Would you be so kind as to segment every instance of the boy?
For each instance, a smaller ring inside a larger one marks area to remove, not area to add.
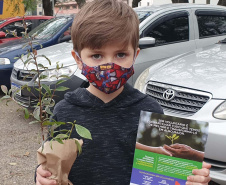
[[[85,5],[77,15],[72,26],[72,38],[74,47],[72,54],[79,68],[89,81],[90,85],[87,89],[80,88],[65,95],[65,99],[58,103],[55,107],[54,111],[55,119],[59,121],[74,121],[90,130],[93,140],[84,142],[82,155],[75,162],[69,175],[70,181],[75,185],[128,185],[130,182],[137,130],[139,119],[140,111],[144,110],[159,113],[163,113],[162,109],[158,103],[148,96],[141,93],[125,83],[134,72],[133,68],[133,64],[140,50],[138,47],[139,35],[139,21],[135,12],[125,3],[114,0],[96,0]],[[205,164],[203,169],[194,171],[195,176],[190,177],[188,184],[206,185],[210,179],[209,172],[210,165]],[[47,179],[51,174],[40,166],[37,170],[36,185],[49,185],[56,184],[55,181]],[[162,148],[156,149],[162,153],[168,153]],[[78,137],[74,132],[72,137]]]

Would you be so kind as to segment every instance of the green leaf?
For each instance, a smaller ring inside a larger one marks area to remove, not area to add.
[[[56,85],[58,85],[66,81],[67,80],[61,80],[57,81]]]
[[[76,144],[78,149],[79,155],[82,153],[82,149],[80,144],[75,138],[75,142]]]
[[[14,57],[14,59],[19,59],[19,57]]]
[[[8,95],[4,95],[6,96],[3,96],[0,100],[1,101],[5,99],[10,99],[12,98]]]
[[[8,89],[5,85],[1,85],[1,89],[6,95],[8,93]]]
[[[67,75],[60,75],[59,78],[71,78]]]
[[[67,139],[68,137],[68,135],[66,134],[59,134],[54,138]]]
[[[24,66],[25,65],[34,58],[30,58],[28,59],[24,62]]]
[[[45,79],[49,76],[46,75],[42,75],[38,78],[40,78],[40,80]]]
[[[41,84],[41,85],[49,95],[51,95],[51,91],[50,87],[45,84]]]
[[[54,122],[46,121],[44,121],[42,125],[44,126],[53,125],[54,125]]]
[[[48,69],[48,67],[46,67],[42,64],[38,64],[38,66],[39,68]]]
[[[65,91],[69,89],[69,88],[62,86],[60,86],[56,88],[55,91]]]
[[[172,138],[175,138],[176,136],[176,134],[173,134]]]
[[[50,66],[51,64],[51,62],[49,58],[44,55],[40,55],[37,57],[44,57],[49,63]]]
[[[53,116],[53,114],[48,106],[45,108],[45,110],[48,114]]]
[[[57,138],[54,139],[60,143],[60,144],[64,144],[62,140],[63,139]]]
[[[33,110],[33,115],[36,120],[41,121],[40,118],[40,107],[36,107],[34,111]]]
[[[29,112],[27,108],[24,108],[24,115],[25,119],[28,119],[29,117]]]
[[[76,124],[75,123],[75,127],[78,134],[82,137],[87,139],[91,139],[92,141],[92,137],[90,131],[84,127],[80,125]]]
[[[179,138],[179,136],[177,136],[173,139],[175,140]]]
[[[53,139],[52,141],[51,139],[50,144],[50,148],[53,149],[52,144]]]
[[[65,125],[67,123],[63,122],[55,122],[55,124],[60,125]]]

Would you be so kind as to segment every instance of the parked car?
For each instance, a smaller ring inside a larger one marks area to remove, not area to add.
[[[222,185],[226,185],[226,92],[226,87],[225,83],[226,79],[226,39],[220,43],[190,52],[173,57],[151,66],[142,73],[137,80],[134,87],[154,98],[161,105],[164,110],[164,113],[168,115],[203,121],[209,122],[209,133],[205,153],[205,161],[212,164],[211,175],[212,180]]]
[[[135,70],[135,74],[130,78],[128,82],[133,85],[135,81],[141,72],[151,65],[163,59],[186,52],[195,50],[197,48],[208,45],[213,44],[226,37],[226,27],[222,26],[222,25],[226,24],[226,8],[221,6],[189,4],[172,4],[168,5],[155,6],[136,8],[134,9],[137,13],[140,20],[140,45],[141,51],[134,65]],[[57,61],[63,62],[67,60],[67,65],[76,65],[74,60],[70,53],[65,51],[64,48],[73,48],[72,43],[68,42],[50,47],[39,51],[51,59],[53,63]],[[25,83],[20,76],[30,73],[28,70],[23,70],[23,67],[18,60],[18,64],[15,64],[11,80],[14,86],[19,87],[27,82],[30,87],[35,87],[34,83],[36,78],[35,76]],[[75,74],[71,73],[71,80],[73,77],[73,83],[67,83],[71,91],[81,86],[87,86],[86,82],[83,79],[79,69],[77,69]],[[33,96],[23,90],[19,96],[18,94],[17,100],[29,107],[35,105],[26,99],[33,99]],[[46,80],[41,83],[54,84],[54,81]],[[60,57],[53,52],[58,51]],[[63,98],[63,96],[58,96],[58,100]],[[24,97],[26,100],[22,101]],[[76,82],[74,78],[77,78]]]
[[[33,48],[37,50],[59,43],[70,40],[71,38],[70,34],[70,29],[73,19],[72,15],[69,17],[57,17],[44,22],[40,25],[30,32],[28,34],[30,37],[34,36]],[[30,47],[24,47],[23,46],[28,43],[29,39],[23,38],[21,39],[15,40],[4,43],[0,45],[0,85],[5,85],[10,86],[10,76],[12,71],[13,65],[17,59],[14,57],[20,57],[23,53],[25,56],[28,52],[28,48],[30,49]]]
[[[42,23],[47,20],[53,18],[53,16],[27,16],[23,17],[15,17],[11,18],[3,19],[0,20],[0,44],[2,43],[9,42],[7,41],[18,39],[22,37],[22,32],[26,31],[25,30],[23,25],[23,21],[24,21],[27,27],[27,32],[29,32]],[[17,35],[17,37],[10,33],[13,31],[16,31]]]

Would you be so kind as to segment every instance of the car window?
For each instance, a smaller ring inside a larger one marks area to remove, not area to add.
[[[137,14],[139,19],[140,23],[143,21],[153,13],[149,11],[136,11]]]
[[[22,32],[24,32],[23,21],[15,21],[17,22],[13,22],[7,25],[2,28],[1,27],[1,31],[5,31],[3,32],[8,33],[6,36],[6,38],[11,38],[15,36],[11,33],[15,31],[18,37],[21,37],[22,35],[21,31]]]
[[[207,15],[200,15],[198,16],[197,16],[199,31],[199,38],[201,38],[218,35],[225,34],[226,34],[226,18],[225,16]]]
[[[62,42],[71,40],[71,27],[70,27],[65,31],[64,32],[59,38],[59,42]]]
[[[156,46],[173,43],[177,42],[188,41],[189,39],[189,23],[188,16],[180,16],[182,17],[177,17],[169,19],[164,19],[166,18],[161,19],[154,24],[144,33],[144,37],[152,37],[156,39],[156,43],[155,46]]]
[[[68,23],[68,19],[72,19],[71,18],[65,17],[57,18],[48,20],[41,24],[40,25],[30,32],[29,31],[29,36],[31,36],[37,39],[49,39],[54,35],[64,26],[67,21]]]

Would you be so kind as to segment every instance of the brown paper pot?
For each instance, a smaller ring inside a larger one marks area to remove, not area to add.
[[[55,179],[58,183],[58,185],[68,185],[68,184],[72,185],[72,184],[68,179],[68,175],[75,160],[77,156],[78,150],[77,146],[75,143],[74,139],[70,139],[68,140],[64,140],[64,144],[60,144],[59,142],[55,141],[52,142],[52,150],[50,146],[49,141],[45,142],[43,152],[41,147],[38,149],[37,154],[38,164],[42,164],[43,169],[50,171],[52,174],[52,176],[48,178],[51,179]],[[83,142],[82,140],[78,140],[78,141],[82,147]]]

